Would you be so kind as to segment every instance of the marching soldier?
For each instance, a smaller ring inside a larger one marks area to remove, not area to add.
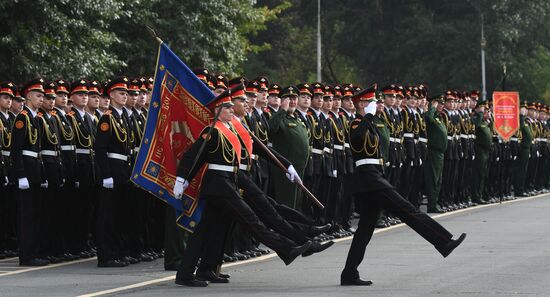
[[[361,217],[348,254],[345,266],[341,274],[341,285],[367,286],[371,285],[372,281],[362,280],[357,269],[364,257],[365,249],[372,236],[380,209],[385,209],[392,213],[402,220],[436,248],[443,257],[447,257],[464,239],[467,234],[463,233],[457,240],[452,240],[452,234],[427,215],[421,212],[401,196],[386,179],[383,172],[383,164],[379,147],[379,138],[377,130],[372,121],[377,109],[376,105],[366,91],[353,95],[358,114],[351,127],[350,137],[351,141],[350,145],[355,160],[354,183],[354,194],[356,198],[357,206],[361,213]]]
[[[191,180],[204,163],[208,163],[208,169],[204,176],[200,193],[201,197],[206,203],[202,218],[197,228],[190,238],[186,252],[182,260],[176,276],[176,284],[191,286],[206,286],[208,283],[196,279],[194,273],[208,230],[212,230],[217,224],[227,224],[229,218],[233,218],[249,227],[256,238],[277,252],[287,265],[309,248],[311,242],[298,246],[288,239],[268,229],[242,199],[236,183],[238,170],[241,159],[241,143],[231,123],[233,114],[230,91],[226,91],[217,97],[213,104],[214,113],[221,107],[219,119],[212,128],[207,128],[201,132],[201,136],[185,154],[179,166],[173,191],[175,197],[180,198],[189,184],[187,179]],[[206,141],[206,146],[204,150],[198,151],[204,141]],[[199,161],[195,165],[195,159]]]
[[[14,177],[17,186],[16,195],[18,202],[18,227],[19,261],[20,266],[44,266],[50,263],[47,259],[39,258],[43,244],[41,240],[39,215],[41,204],[41,186],[44,182],[41,161],[39,157],[40,149],[40,134],[38,113],[44,99],[43,79],[34,79],[24,85],[21,92],[26,100],[26,104],[16,118],[12,130],[12,135],[10,153]]]

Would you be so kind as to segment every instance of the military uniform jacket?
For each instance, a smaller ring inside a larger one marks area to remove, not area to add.
[[[75,139],[75,134],[70,122],[63,112],[57,108],[53,108],[55,109],[51,112],[52,120],[56,123],[60,145],[61,155],[65,180],[66,184],[74,184],[75,178],[76,162]]]
[[[428,149],[434,150],[441,153],[445,153],[447,149],[448,143],[447,135],[448,135],[446,126],[437,113],[436,115],[436,109],[431,106],[425,114],[426,125],[428,141]]]
[[[330,111],[328,120],[331,127],[332,132],[333,148],[333,158],[334,170],[337,170],[337,174],[338,176],[346,174],[346,157],[345,153],[346,135],[345,128],[341,118],[339,114],[332,111]]]
[[[352,113],[348,114],[345,110],[341,108],[339,113],[342,124],[343,124],[345,136],[345,141],[344,148],[345,146],[346,164],[346,174],[351,175],[354,170],[354,164],[353,157],[351,151],[349,141],[350,143],[350,130],[351,122],[356,118]]]
[[[290,115],[285,111],[281,109],[270,118],[269,123],[270,130],[269,133],[273,142],[273,149],[290,159],[297,169],[305,169],[305,168],[310,157],[310,149],[307,129],[304,123],[297,118],[295,114]]]
[[[324,141],[323,170],[323,175],[330,177],[336,177],[337,173],[333,155],[334,135],[335,133],[334,128],[331,124],[331,119],[330,115],[327,115],[321,112],[319,116],[321,122],[323,122],[324,130],[323,137]]]
[[[427,156],[427,133],[426,129],[425,112],[419,108],[417,108],[417,112],[415,113],[417,120],[419,129],[418,132],[418,141],[416,147],[417,147],[417,151],[419,155],[419,161],[425,160]]]
[[[419,124],[416,118],[415,112],[411,110],[407,107],[403,107],[401,111],[401,116],[403,128],[403,146],[407,161],[413,161],[415,165],[419,163],[418,160],[418,153],[416,150],[416,146],[415,139],[417,142],[419,128]]]
[[[383,173],[381,150],[379,146],[379,131],[373,123],[374,115],[368,114],[364,117],[357,115],[351,125],[350,134],[350,145],[356,166],[353,176],[353,193],[360,193],[373,192],[385,189],[393,188],[393,186],[388,182]],[[372,164],[358,165],[364,159],[370,159],[374,161],[378,159],[380,164]],[[368,199],[369,196],[361,196],[362,199]]]
[[[129,181],[131,168],[130,162],[131,148],[131,133],[129,125],[123,115],[112,106],[100,119],[98,132],[95,144],[95,148],[97,160],[100,170],[102,179],[112,177],[115,183],[115,187],[119,183],[126,183]]]
[[[254,129],[252,130],[257,138],[263,143],[268,146],[268,147],[272,145],[269,139],[268,130],[269,132],[269,126],[266,117],[255,108],[254,107],[252,113],[252,117],[254,124]],[[258,164],[258,169],[261,177],[265,179],[269,177],[269,169],[267,160],[260,158]]]
[[[384,162],[389,162],[389,166],[395,167],[399,163],[398,158],[398,150],[396,144],[395,138],[398,134],[399,124],[396,119],[391,108],[384,107],[384,110],[382,114],[382,117],[389,132],[389,138],[390,140],[387,158]]]
[[[475,132],[476,130],[475,136],[476,134],[475,144],[476,146],[488,151],[491,149],[492,139],[492,133],[490,128],[487,122],[483,118],[483,113],[479,112],[472,117],[472,121],[476,127]]]
[[[528,149],[530,150],[532,146],[534,138],[533,133],[533,131],[530,124],[529,123],[527,118],[523,116],[520,116],[520,121],[521,141],[520,148],[523,149]]]
[[[81,186],[90,186],[96,184],[96,175],[94,151],[94,147],[95,137],[92,119],[85,114],[84,113],[84,118],[77,109],[73,107],[71,111],[66,116],[70,124],[74,134],[74,138],[75,148],[77,156],[76,163],[75,181],[79,182]]]
[[[452,113],[451,111],[445,109],[441,112],[440,116],[446,128],[447,134],[447,148],[445,152],[445,160],[456,160],[458,156],[457,155],[456,140],[455,135],[456,137],[456,129]]]
[[[38,155],[40,151],[40,140],[41,136],[37,117],[32,115],[32,113],[28,107],[24,106],[23,110],[17,115],[12,129],[11,136],[10,159],[11,157],[13,175],[12,179],[14,182],[21,178],[26,177],[30,184],[38,185],[43,182],[42,175],[42,168],[40,160],[38,157],[28,156],[34,154]]]
[[[313,123],[312,123],[310,118],[309,115],[305,114],[305,117],[299,110],[295,110],[295,115],[298,120],[303,123],[306,129],[309,148],[309,152],[310,152],[304,173],[304,177],[309,177],[313,175],[313,154],[311,151],[313,143],[312,136]]]
[[[5,177],[9,177],[8,172],[9,174],[10,163],[11,165],[9,154],[10,156],[11,136],[11,131],[15,116],[8,111],[7,117],[4,116],[4,114],[0,114],[0,174],[1,182],[5,181]]]
[[[313,174],[317,175],[323,173],[323,165],[324,161],[323,157],[325,149],[325,132],[324,123],[314,110],[310,108],[307,113],[310,121],[312,124],[311,134],[312,144],[313,173]]]
[[[178,167],[177,176],[182,177],[190,181],[194,178],[197,173],[205,163],[211,164],[231,166],[236,169],[232,172],[213,170],[207,170],[204,175],[201,186],[200,193],[201,197],[218,198],[231,198],[240,197],[237,184],[237,176],[239,161],[236,153],[231,143],[218,128],[214,127],[210,136],[208,138],[208,132],[211,128],[207,127],[199,134],[201,135],[198,139],[183,156]],[[205,140],[207,142],[203,150],[199,155],[199,150]],[[193,167],[196,158],[196,165]]]
[[[373,117],[373,121],[372,122],[375,126],[378,132],[379,138],[379,145],[382,159],[385,167],[389,166],[389,151],[391,143],[390,142],[390,132],[388,128],[384,119],[383,119],[381,114],[377,114],[377,115]]]
[[[59,185],[63,183],[64,174],[60,152],[60,143],[59,130],[54,118],[49,113],[43,110],[40,110],[37,116],[41,138],[41,158],[43,163],[45,179],[51,184]]]

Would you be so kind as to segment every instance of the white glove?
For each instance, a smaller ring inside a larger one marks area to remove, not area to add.
[[[75,188],[79,188],[79,183],[77,180],[75,183]]]
[[[385,167],[389,167],[390,166],[390,162],[386,162],[385,165]]]
[[[103,188],[109,189],[113,189],[114,187],[114,182],[112,177],[107,178],[103,179],[103,183],[102,184]]]
[[[294,165],[290,165],[287,170],[289,171],[286,173],[286,177],[292,182],[298,183],[302,183],[302,182],[297,172],[293,166]]]
[[[333,173],[333,177],[335,177],[336,179],[337,175],[337,170],[333,170],[332,173]]]
[[[48,187],[48,181],[47,180],[39,186],[42,188],[47,189]]]
[[[496,161],[499,161],[499,157],[498,158],[497,156]]]
[[[517,158],[517,156],[513,156],[513,160],[516,160]]]
[[[365,108],[364,106],[364,110],[365,114],[370,114],[374,115],[376,114],[377,106],[376,102],[370,102]]]
[[[25,177],[23,178],[19,178],[18,183],[18,188],[21,190],[25,190],[30,188],[30,186],[27,178]]]
[[[184,191],[189,185],[188,181],[185,179],[181,177],[176,177],[173,190],[174,196],[177,199],[181,199]]]
[[[475,155],[472,155],[472,160],[475,160]]]
[[[3,186],[7,186],[9,183],[8,177],[5,177],[5,182],[4,180]]]
[[[419,161],[419,165],[420,167],[423,163],[422,159],[420,157]]]
[[[540,154],[538,150],[536,153],[537,158],[540,157]]]

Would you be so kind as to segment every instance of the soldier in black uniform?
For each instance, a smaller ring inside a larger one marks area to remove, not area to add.
[[[63,254],[62,237],[63,220],[62,222],[63,213],[59,211],[62,209],[63,202],[60,196],[60,188],[63,183],[64,175],[60,153],[60,137],[57,123],[51,114],[54,108],[56,85],[53,81],[45,84],[45,97],[37,115],[40,139],[40,155],[43,166],[44,177],[45,181],[42,186],[42,195],[40,203],[40,234],[44,245],[41,249],[40,253],[41,257],[47,259],[52,263],[61,263]]]
[[[203,242],[207,235],[208,230],[213,230],[217,224],[226,224],[230,217],[236,219],[248,228],[256,238],[277,252],[287,265],[309,248],[311,241],[299,247],[290,240],[268,229],[242,199],[237,187],[237,180],[241,154],[241,143],[234,129],[230,123],[233,116],[231,93],[227,91],[217,97],[213,104],[214,112],[221,108],[219,119],[212,128],[208,128],[201,132],[201,136],[184,155],[179,166],[173,191],[176,198],[180,198],[190,182],[204,163],[208,163],[208,169],[203,177],[200,193],[200,199],[205,199],[206,203],[201,221],[190,238],[186,252],[182,260],[176,276],[176,284],[191,286],[207,286],[206,282],[195,279],[194,272],[203,247]],[[207,141],[205,148],[198,152],[204,141]]]
[[[67,113],[67,118],[74,133],[75,145],[75,150],[77,157],[75,173],[75,194],[72,198],[74,221],[78,229],[71,241],[69,253],[73,255],[84,258],[90,257],[93,255],[89,252],[88,239],[89,241],[88,225],[91,209],[90,210],[91,201],[95,199],[94,188],[96,185],[95,175],[94,152],[93,147],[95,137],[93,119],[87,114],[85,110],[88,100],[88,81],[84,79],[79,79],[71,83],[69,94],[69,98],[73,103],[71,111]]]
[[[13,186],[10,182],[11,163],[10,159],[11,131],[15,116],[9,111],[17,89],[14,83],[10,81],[0,83],[0,176],[0,259],[7,257],[12,257],[16,255],[14,241],[16,235],[14,222],[16,206],[16,201],[14,195]]]
[[[58,199],[61,200],[61,211],[64,215],[62,217],[62,229],[57,231],[62,235],[63,253],[63,260],[74,260],[80,256],[70,252],[76,253],[78,250],[80,219],[79,214],[75,213],[75,189],[76,179],[75,181],[76,167],[75,134],[70,121],[65,111],[67,105],[69,90],[69,84],[63,78],[55,81],[56,86],[55,93],[55,105],[51,113],[52,118],[55,122],[58,130],[58,136],[60,144],[60,155],[62,166],[62,170],[64,173],[64,181],[59,190],[59,195]]]
[[[21,93],[26,99],[26,103],[23,109],[17,116],[13,126],[10,153],[14,177],[17,186],[16,195],[18,203],[18,227],[19,263],[23,266],[42,266],[50,263],[47,259],[39,258],[42,246],[41,240],[39,215],[41,203],[41,186],[44,182],[42,171],[42,165],[39,157],[40,149],[39,119],[37,117],[40,108],[44,99],[43,79],[34,79],[25,84]]]
[[[419,161],[418,162],[419,157],[416,148],[417,137],[419,129],[419,125],[416,114],[415,107],[418,96],[417,91],[416,92],[412,86],[406,88],[404,103],[401,110],[401,123],[403,127],[403,140],[402,144],[405,152],[405,158],[403,164],[401,173],[400,194],[410,202],[417,207],[419,207],[419,201],[412,200],[411,192],[414,178],[413,173]]]
[[[345,140],[344,146],[345,156],[345,175],[343,178],[342,211],[341,209],[342,221],[342,226],[344,230],[352,233],[356,230],[352,228],[351,222],[351,218],[353,206],[353,202],[351,190],[352,182],[352,177],[354,169],[354,164],[349,143],[349,135],[351,122],[354,120],[355,115],[353,111],[353,104],[351,97],[354,92],[352,87],[348,86],[344,86],[342,89],[342,106],[340,109],[340,118],[344,126]]]
[[[401,196],[386,179],[383,172],[383,163],[378,144],[378,130],[373,124],[373,118],[376,111],[376,102],[363,100],[367,92],[360,92],[354,95],[354,100],[357,110],[357,117],[352,123],[350,135],[351,141],[350,145],[354,157],[356,169],[354,173],[354,194],[358,209],[361,213],[361,217],[349,251],[345,266],[341,274],[341,285],[371,285],[372,281],[361,280],[357,268],[363,259],[366,247],[372,236],[380,209],[386,209],[402,220],[428,241],[445,257],[449,255],[464,239],[466,234],[464,233],[456,240],[452,240],[452,234],[427,215],[421,212]]]
[[[131,170],[130,158],[131,154],[131,130],[125,117],[123,107],[127,101],[129,80],[125,77],[118,77],[109,83],[105,91],[111,97],[111,109],[101,117],[98,127],[98,132],[94,148],[96,153],[102,180],[102,187],[99,199],[97,225],[97,243],[98,267],[118,267],[127,266],[130,262],[124,257],[119,235],[122,230],[120,216],[122,207],[121,202],[126,201],[129,189],[129,181]]]

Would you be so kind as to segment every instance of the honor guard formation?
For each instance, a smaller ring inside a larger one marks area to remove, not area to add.
[[[225,75],[211,73],[200,67],[193,73],[217,95],[209,107],[218,120],[204,129],[179,162],[172,194],[179,199],[202,166],[206,166],[199,197],[205,201],[202,218],[194,233],[185,235],[186,247],[182,252],[173,210],[158,199],[130,182],[130,176],[143,136],[153,84],[153,78],[117,77],[105,82],[86,79],[45,81],[39,77],[21,85],[8,81],[0,83],[0,194],[0,258],[19,256],[20,266],[39,266],[97,256],[97,267],[120,267],[164,257],[166,270],[177,270],[176,284],[190,286],[207,286],[209,282],[229,283],[229,275],[219,271],[221,263],[248,259],[274,251],[287,266],[299,256],[309,256],[329,248],[335,238],[354,236],[341,276],[341,285],[371,285],[371,281],[360,279],[358,269],[374,230],[404,222],[425,239],[445,258],[465,239],[465,233],[455,237],[419,208],[427,206],[427,213],[439,213],[548,192],[550,182],[549,107],[535,102],[521,104],[520,128],[510,141],[504,141],[493,129],[492,102],[481,100],[479,91],[447,91],[437,96],[429,95],[427,85],[404,86],[395,84],[362,88],[354,84],[303,83],[287,86],[272,82],[266,77],[228,79]],[[320,209],[300,187],[301,183],[326,207]],[[351,221],[358,218],[357,227]]]

